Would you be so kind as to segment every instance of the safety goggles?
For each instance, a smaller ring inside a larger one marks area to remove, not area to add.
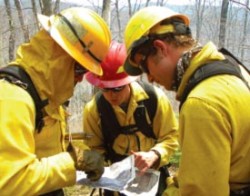
[[[142,55],[142,57],[138,65],[138,68],[143,72],[147,74],[149,74],[149,70],[147,65],[147,61],[148,57],[150,54],[150,49],[148,53],[149,54]]]
[[[113,88],[101,88],[101,91],[104,92],[113,91],[111,92],[117,93],[121,91],[125,88],[125,84],[124,86],[121,86]]]
[[[130,53],[129,63],[136,67],[137,67],[143,72],[149,74],[149,72],[147,64],[147,60],[149,56],[152,52],[152,47],[153,49],[152,43],[153,39],[152,39],[147,36],[143,36],[143,37],[136,41],[134,43],[132,47],[131,54]],[[135,60],[135,55],[137,54],[141,56],[141,59],[139,63],[136,63]]]
[[[179,18],[171,18],[163,21],[158,25],[154,28],[150,30],[151,35],[145,35],[139,38],[138,40],[134,41],[130,48],[130,54],[128,60],[128,64],[132,65],[134,67],[138,68],[143,72],[149,74],[149,71],[147,65],[147,60],[148,56],[155,52],[152,50],[154,49],[153,45],[153,41],[157,39],[159,39],[164,40],[168,34],[173,33],[171,34],[178,35],[191,35],[190,27],[183,23],[183,20]],[[138,54],[142,55],[142,57],[139,63],[135,63],[135,55]]]
[[[79,76],[80,76],[86,73],[88,70],[86,69],[77,62],[75,62],[74,67],[74,72],[76,77]]]

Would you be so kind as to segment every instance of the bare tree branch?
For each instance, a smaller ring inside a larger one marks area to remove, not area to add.
[[[241,5],[246,8],[246,9],[250,11],[250,8],[248,4],[246,4],[233,0],[228,0],[231,2]]]

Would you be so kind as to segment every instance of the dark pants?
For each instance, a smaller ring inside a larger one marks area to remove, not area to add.
[[[156,196],[161,196],[164,191],[167,187],[166,181],[167,177],[171,176],[170,175],[168,170],[168,166],[166,166],[168,165],[161,167],[159,171],[160,171],[160,176],[158,190]]]
[[[42,195],[39,196],[64,196],[64,193],[62,189],[58,189],[60,190],[51,191],[53,192],[46,193]]]

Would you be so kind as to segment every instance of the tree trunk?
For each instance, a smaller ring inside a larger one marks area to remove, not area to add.
[[[146,7],[148,7],[150,0],[147,0],[145,6]]]
[[[219,40],[219,47],[223,47],[225,46],[226,32],[227,16],[228,12],[229,0],[223,0],[222,3],[221,12],[220,23]]]
[[[111,0],[103,0],[102,13],[102,17],[106,22],[108,25],[109,27],[110,25],[110,11],[111,13],[110,8]]]
[[[23,33],[24,40],[26,43],[29,39],[29,34],[28,25],[25,25],[24,19],[23,15],[22,8],[20,1],[21,0],[14,0],[16,8],[17,8],[18,16],[21,26]]]
[[[53,14],[58,13],[60,9],[60,0],[56,0],[53,11]]]
[[[244,61],[245,51],[245,46],[246,48],[245,44],[247,43],[247,32],[248,34],[247,29],[249,15],[248,12],[249,12],[246,8],[245,10],[244,16],[244,20],[243,33],[242,42],[241,47],[242,45],[241,52],[241,61]],[[246,0],[246,7],[249,7],[249,0]]]
[[[38,30],[39,28],[39,22],[37,16],[37,12],[36,1],[35,0],[31,0],[32,6],[32,10],[36,24]]]
[[[129,18],[131,18],[132,14],[132,7],[131,2],[132,1],[128,0],[128,8],[129,14]]]
[[[12,61],[14,59],[15,43],[15,33],[13,23],[13,19],[10,5],[10,1],[8,0],[4,0],[5,5],[8,18],[9,27],[10,31],[9,42],[9,61]]]
[[[109,27],[110,25],[110,20],[111,16],[110,18],[111,12],[111,5],[110,7],[111,3],[111,0],[103,0],[102,11],[102,17],[106,22]],[[95,94],[98,90],[98,89],[97,87],[93,87],[93,91]]]
[[[165,2],[164,1],[166,0],[157,0],[157,5],[160,6],[164,6]]]
[[[118,0],[116,0],[115,3],[116,12],[118,27],[118,41],[120,41],[121,43],[122,39],[122,34],[121,23],[119,11],[119,4]]]
[[[39,0],[40,2],[41,9],[41,13],[48,16],[52,15],[52,0]]]
[[[195,9],[196,15],[196,39],[199,40],[200,38],[200,33],[202,28],[203,18],[204,13],[205,9],[205,0],[196,0],[195,6],[196,10]]]
[[[2,35],[3,37],[2,33],[2,31],[0,34],[0,67],[4,64],[3,51],[2,52],[3,48],[3,41],[2,43],[3,38]],[[2,30],[2,27],[3,25],[1,21],[0,25],[0,29]]]

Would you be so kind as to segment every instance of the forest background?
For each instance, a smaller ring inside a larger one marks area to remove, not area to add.
[[[178,12],[188,15],[191,20],[191,28],[194,36],[202,45],[209,41],[213,41],[218,47],[225,47],[235,55],[244,64],[250,68],[250,21],[249,17],[250,11],[249,4],[249,0],[156,0],[77,0],[0,0],[0,65],[3,66],[15,58],[15,53],[18,46],[24,42],[28,42],[30,37],[37,32],[40,27],[37,18],[37,13],[41,13],[45,15],[51,15],[69,7],[81,6],[90,8],[95,11],[105,19],[111,30],[112,34],[112,39],[123,43],[123,37],[124,29],[130,17],[139,9],[151,5],[166,6]],[[92,97],[96,90],[84,80],[75,87],[74,95],[70,100],[68,110],[71,115],[68,120],[68,129],[73,132],[83,132],[82,117],[82,111],[84,106]],[[176,113],[178,114],[178,103],[175,99],[175,93],[171,92],[166,92],[173,106]],[[146,76],[142,76],[142,80],[146,80]]]
[[[28,42],[30,37],[36,33],[41,28],[36,17],[38,12],[48,16],[57,13],[66,8],[80,6],[87,7],[95,11],[104,18],[111,30],[112,34],[112,39],[123,43],[123,35],[125,27],[130,17],[139,9],[151,5],[166,6],[180,13],[188,15],[191,20],[191,27],[193,36],[202,44],[212,40],[218,47],[225,47],[230,51],[246,66],[250,69],[250,21],[249,17],[250,13],[249,0],[157,0],[0,0],[0,66],[4,66],[14,59],[16,50],[19,45],[24,42]],[[83,132],[82,113],[85,103],[91,99],[96,89],[84,80],[81,83],[77,84],[73,96],[70,100],[68,111],[71,114],[68,119],[68,130],[72,132]],[[170,100],[178,117],[178,103],[175,99],[175,93],[165,91]],[[178,162],[179,153],[174,159],[173,162]],[[141,79],[146,80],[145,74]],[[79,195],[79,191],[75,194],[68,195]]]

